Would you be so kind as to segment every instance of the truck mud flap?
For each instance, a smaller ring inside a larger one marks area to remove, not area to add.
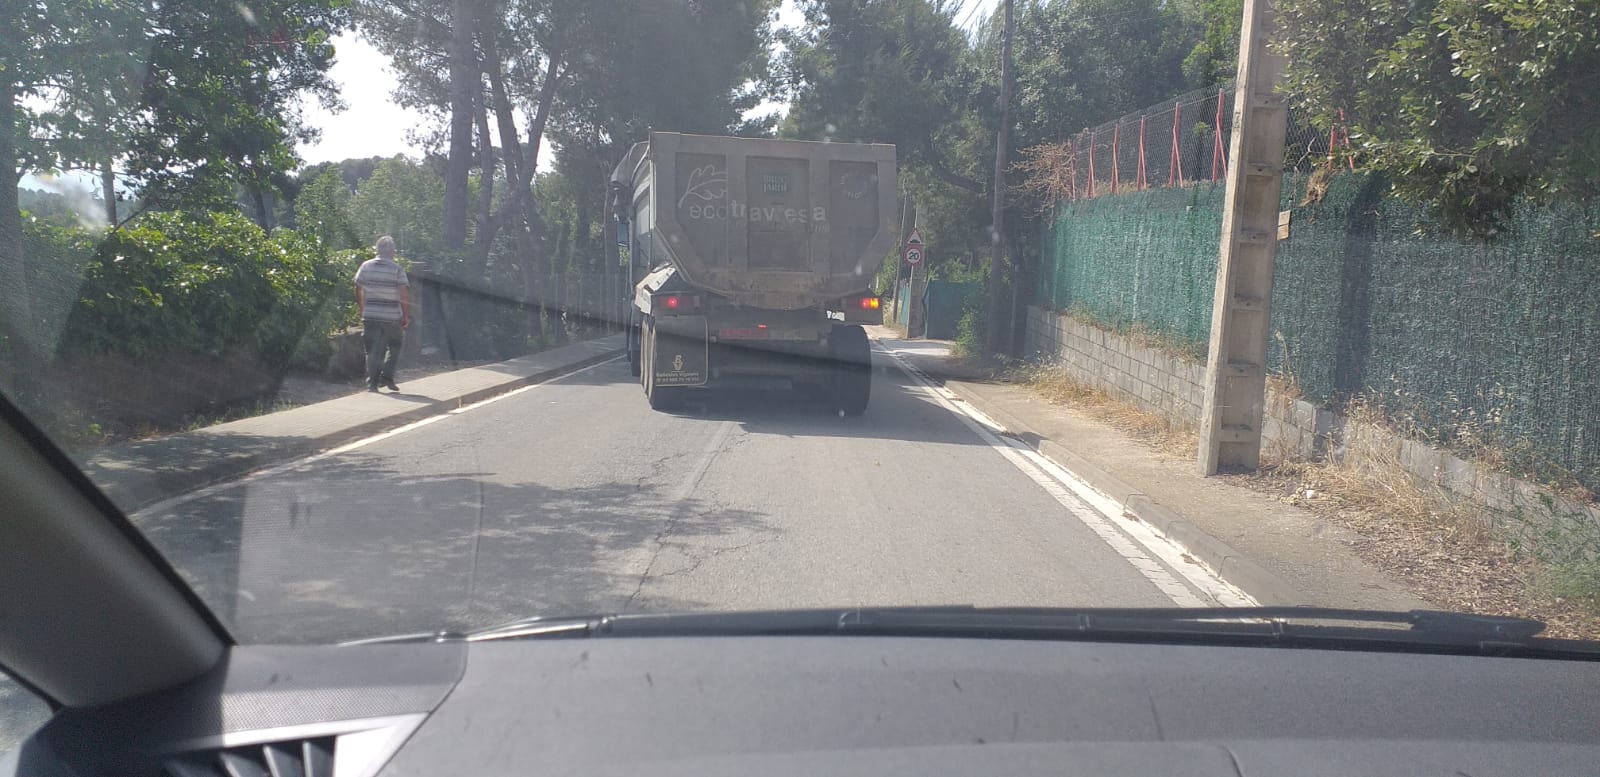
[[[709,376],[709,340],[704,317],[674,317],[656,320],[654,357],[652,366],[654,385],[662,387],[700,386],[707,383]]]

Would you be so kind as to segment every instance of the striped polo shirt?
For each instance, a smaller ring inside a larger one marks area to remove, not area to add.
[[[405,272],[395,260],[376,257],[362,263],[353,280],[363,289],[364,303],[360,316],[364,319],[399,322],[403,319],[400,301],[400,288],[410,286]]]

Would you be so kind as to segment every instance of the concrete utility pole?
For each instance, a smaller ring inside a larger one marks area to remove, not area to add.
[[[1004,14],[1001,62],[1000,118],[998,131],[992,200],[992,258],[988,281],[987,347],[992,354],[1009,347],[1008,339],[1003,335],[1011,330],[1002,310],[1003,297],[1001,288],[1004,276],[1004,249],[1003,230],[1006,182],[1005,172],[1008,155],[1008,141],[1014,76],[1012,66],[1013,0],[1003,0]]]
[[[1204,476],[1224,471],[1254,470],[1259,467],[1265,394],[1265,371],[1288,106],[1278,88],[1283,79],[1284,58],[1267,47],[1274,30],[1271,0],[1245,0],[1224,210],[1205,383],[1198,456],[1199,469]]]

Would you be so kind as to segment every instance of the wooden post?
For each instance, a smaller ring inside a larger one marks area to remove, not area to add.
[[[1200,431],[1198,462],[1201,473],[1208,476],[1223,471],[1249,471],[1259,468],[1265,395],[1265,371],[1286,129],[1287,107],[1279,88],[1283,78],[1284,58],[1267,47],[1273,31],[1271,0],[1245,0],[1223,218]]]
[[[907,339],[920,339],[926,335],[926,317],[927,313],[925,296],[928,283],[928,271],[919,268],[928,266],[928,254],[924,248],[923,261],[910,267],[907,301],[909,307],[907,319]]]
[[[1000,120],[997,136],[992,203],[992,224],[991,228],[992,258],[988,276],[987,349],[991,354],[1013,350],[1009,338],[1002,336],[1002,329],[1010,329],[1003,305],[1002,285],[1005,277],[1005,243],[1003,239],[1006,189],[1006,175],[1013,81],[1012,62],[1013,0],[1002,0],[1003,15],[1001,66]]]

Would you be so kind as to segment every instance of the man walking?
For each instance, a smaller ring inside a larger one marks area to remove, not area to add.
[[[396,392],[400,391],[394,378],[405,329],[409,324],[409,281],[403,268],[394,260],[395,243],[392,237],[386,235],[378,239],[375,246],[377,257],[365,261],[355,274],[354,281],[363,324],[362,338],[366,353],[367,391],[377,392],[380,385]]]

